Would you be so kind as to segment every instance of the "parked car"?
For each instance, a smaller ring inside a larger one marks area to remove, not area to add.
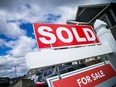
[[[75,70],[85,67],[85,65],[83,64],[79,65],[77,64],[75,65],[70,65],[58,66],[53,68],[49,68],[48,70],[48,68],[43,70],[42,71],[37,73],[36,76],[35,80],[34,80],[36,84],[37,87],[48,87],[46,79],[54,76],[58,75],[60,79],[60,74],[62,74]]]
[[[0,77],[0,87],[8,87],[10,85],[10,81],[9,77]]]

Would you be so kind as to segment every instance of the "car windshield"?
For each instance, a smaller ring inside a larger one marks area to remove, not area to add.
[[[47,76],[53,73],[53,69],[51,69],[47,70],[44,74],[44,76]]]

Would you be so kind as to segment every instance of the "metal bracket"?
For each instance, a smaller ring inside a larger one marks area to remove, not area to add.
[[[58,66],[55,66],[55,68],[57,75],[59,79],[62,79],[60,75],[60,71]]]

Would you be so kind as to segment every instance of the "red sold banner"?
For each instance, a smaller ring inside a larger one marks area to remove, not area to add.
[[[54,24],[41,24],[35,23],[33,24],[36,37],[39,49],[40,48],[45,48],[56,47],[54,48],[59,47],[75,46],[85,45],[96,44],[100,43],[99,42],[99,41],[94,32],[91,26],[87,26],[83,25],[83,26],[70,25]]]
[[[62,79],[52,81],[52,83],[50,83],[54,85],[50,86],[51,87],[115,87],[116,85],[116,73],[113,68],[112,68],[110,64],[105,64],[107,65],[103,65],[93,69],[89,69],[89,70],[87,69],[86,71],[82,71],[75,73],[71,75],[72,74],[68,74],[68,76],[64,75],[64,79],[62,75]],[[55,79],[53,78],[51,78],[51,80]]]

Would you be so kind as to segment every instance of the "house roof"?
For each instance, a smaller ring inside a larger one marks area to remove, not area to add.
[[[101,4],[89,5],[79,6],[77,12],[76,18],[75,21],[82,22],[92,22],[90,21],[94,20],[94,18],[96,18],[100,15],[104,13],[102,12],[105,12],[108,8],[116,6],[116,3],[109,3],[105,4]]]

